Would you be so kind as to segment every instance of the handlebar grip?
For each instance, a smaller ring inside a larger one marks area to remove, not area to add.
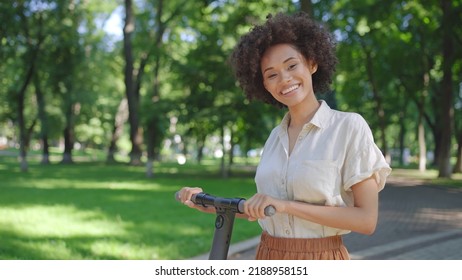
[[[273,216],[276,212],[276,210],[274,206],[272,205],[268,205],[270,206],[265,207],[264,211],[265,215],[269,217],[269,216]]]
[[[267,217],[272,216],[276,213],[276,210],[274,206],[270,205],[266,207],[265,206],[264,213]],[[238,199],[237,208],[238,212],[240,213],[244,213],[244,204],[246,200],[244,199]],[[215,199],[219,199],[223,200],[223,198],[219,198],[205,194],[206,193],[199,193],[205,195],[207,202],[208,205],[213,205]],[[203,200],[202,203],[196,203],[196,198],[197,194],[190,199],[195,203],[205,206]],[[178,190],[175,194],[175,200],[180,201],[179,191]],[[225,199],[228,203],[233,202],[231,201],[235,199]]]
[[[266,207],[265,206],[264,212],[265,216],[269,217],[274,215],[276,212],[276,210],[274,206],[270,205]],[[238,209],[240,213],[244,213],[244,206],[245,200],[243,200],[239,202]]]

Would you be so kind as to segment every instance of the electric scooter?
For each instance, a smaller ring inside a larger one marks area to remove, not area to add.
[[[191,201],[196,204],[204,207],[213,206],[216,210],[215,229],[213,241],[210,253],[209,254],[209,260],[227,260],[233,226],[236,213],[244,213],[244,204],[246,200],[243,198],[229,198],[217,197],[203,192],[194,195],[191,197]],[[270,216],[274,215],[276,211],[274,207],[270,205],[265,208],[265,215]],[[175,195],[176,200],[180,201],[178,191]]]

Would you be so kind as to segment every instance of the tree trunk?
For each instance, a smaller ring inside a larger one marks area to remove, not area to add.
[[[197,147],[197,163],[200,164],[201,164],[203,158],[203,154],[206,140],[206,136],[202,136],[204,137],[198,137],[197,142],[198,140]]]
[[[452,69],[452,67],[454,60],[453,37],[453,22],[452,1],[441,0],[441,7],[443,12],[442,27],[443,42],[442,44],[443,64],[442,62],[443,78],[441,84],[441,110],[442,114],[441,123],[442,132],[440,140],[440,149],[438,164],[439,177],[450,178],[452,173],[450,161],[451,155],[451,144],[453,129],[454,108],[453,103]]]
[[[72,155],[74,143],[74,119],[73,106],[72,102],[69,100],[66,102],[68,102],[65,115],[66,119],[66,124],[63,132],[64,140],[64,148],[63,155],[61,163],[65,164],[69,164],[73,163],[73,159]]]
[[[139,125],[139,97],[136,93],[134,73],[134,63],[132,45],[132,37],[135,27],[135,21],[133,9],[133,4],[132,0],[125,0],[125,24],[123,30],[124,57],[125,59],[124,79],[126,90],[126,96],[128,103],[129,115],[128,117],[130,125],[130,139],[132,146],[130,153],[130,164],[135,165],[139,165],[141,162],[141,152],[142,134]]]
[[[419,171],[422,172],[426,171],[426,164],[427,160],[426,153],[427,153],[426,146],[425,135],[425,131],[422,118],[421,113],[419,113],[418,128],[418,133],[419,153]]]
[[[418,132],[419,154],[419,172],[426,172],[427,160],[427,152],[425,136],[425,128],[423,122],[425,107],[425,99],[428,94],[428,89],[430,81],[430,74],[426,70],[430,68],[425,66],[425,72],[423,76],[423,91],[419,102],[418,103],[418,113],[419,111],[418,120]],[[426,61],[424,58],[424,65],[426,65]]]
[[[159,122],[158,116],[152,114],[148,122],[147,129],[147,146],[148,162],[146,165],[146,174],[149,178],[153,177],[153,164],[156,155],[155,151],[158,143],[160,146],[160,138],[158,126]],[[152,109],[155,113],[156,109],[156,104],[159,100],[159,80],[160,58],[158,54],[155,60],[154,77],[154,81],[152,95],[151,99],[152,105]],[[157,114],[161,114],[160,113],[157,109]]]
[[[42,31],[42,14],[39,14],[38,21],[36,22],[39,31],[36,44],[30,43],[33,41],[29,34],[28,18],[24,13],[24,9],[22,9],[22,13],[20,15],[21,20],[24,27],[24,31],[28,44],[28,50],[25,55],[23,60],[24,62],[24,68],[27,69],[22,86],[21,87],[18,92],[16,102],[17,102],[18,118],[20,151],[19,155],[20,165],[20,169],[23,173],[28,171],[27,155],[28,145],[28,139],[24,113],[25,105],[25,97],[27,88],[32,80],[35,70],[36,63],[40,48],[44,38]]]
[[[41,89],[40,81],[37,73],[34,78],[35,91],[36,95],[38,111],[38,117],[40,121],[41,125],[40,138],[42,146],[42,155],[41,164],[46,165],[50,163],[49,156],[48,130],[49,125],[48,124],[48,120],[45,108],[46,104],[43,93]]]
[[[17,99],[18,113],[19,135],[19,139],[20,149],[19,153],[20,169],[23,172],[27,172],[28,170],[27,156],[26,137],[25,119],[24,116],[24,100],[25,96],[24,92],[20,92],[18,95]]]
[[[453,173],[462,173],[462,119],[459,117],[454,119],[455,126],[455,130],[457,145],[456,163],[455,164],[453,169]],[[461,98],[462,96],[462,86],[461,84],[460,93],[459,92]]]
[[[434,144],[434,156],[433,160],[432,167],[436,167],[435,168],[439,166],[440,157],[441,145],[441,140],[442,128],[437,125],[436,126],[432,128],[432,132],[435,143]],[[440,114],[439,112],[435,112],[435,114]],[[440,123],[440,121],[437,122]]]
[[[41,164],[46,165],[50,164],[49,144],[49,143],[47,135],[43,135],[41,140],[42,142],[42,155]]]
[[[234,150],[235,144],[233,140],[233,133],[231,129],[230,142],[230,149],[229,154],[228,165],[231,167],[234,163]]]
[[[115,158],[115,154],[117,151],[117,142],[122,134],[123,130],[123,126],[126,121],[127,121],[128,117],[128,106],[127,99],[123,98],[120,103],[115,117],[110,144],[108,149],[108,153],[106,161],[110,163],[116,162]]]
[[[453,171],[453,173],[462,173],[462,132],[460,136],[459,134],[458,144],[457,153],[457,158]]]
[[[225,134],[225,128],[223,124],[221,127],[221,133],[222,151],[222,155],[220,167],[222,178],[228,178],[228,170],[226,167],[226,160],[225,162],[226,153]]]
[[[408,158],[405,159],[405,138],[407,130],[406,120],[406,116],[405,112],[407,112],[408,104],[408,95],[404,94],[406,95],[403,95],[403,100],[402,102],[400,97],[400,105],[401,109],[399,113],[399,120],[400,118],[399,125],[398,145],[399,147],[399,163],[402,167],[403,166],[408,164]]]
[[[399,124],[398,146],[399,148],[399,159],[398,157],[399,165],[403,166],[408,164],[407,163],[409,162],[405,161],[405,141],[406,127],[405,123],[402,118]]]
[[[73,158],[73,153],[75,141],[75,123],[76,117],[80,112],[80,108],[81,104],[77,101],[78,97],[78,93],[75,89],[75,80],[71,78],[73,75],[77,75],[79,61],[81,57],[79,55],[79,33],[78,29],[81,21],[80,16],[76,9],[75,0],[70,0],[66,6],[66,13],[68,13],[71,21],[71,25],[65,28],[70,37],[69,41],[61,46],[61,50],[60,50],[63,60],[60,66],[63,72],[58,77],[58,88],[60,82],[64,86],[65,92],[63,95],[63,109],[65,120],[65,124],[63,132],[64,144],[64,149],[62,157],[61,164],[70,164],[74,163]]]
[[[154,175],[154,170],[153,170],[156,154],[155,150],[158,139],[155,138],[158,137],[158,136],[156,132],[156,128],[157,124],[156,119],[151,119],[148,124],[147,127],[147,153],[146,172],[146,176],[151,179]]]
[[[229,152],[228,164],[227,171],[228,177],[231,176],[232,176],[232,167],[234,163],[234,150],[235,144],[233,140],[233,132],[231,128],[230,133],[230,148],[228,152]]]

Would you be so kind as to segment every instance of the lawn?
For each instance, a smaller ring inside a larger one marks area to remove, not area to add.
[[[218,168],[212,164],[203,166],[170,164],[155,164],[155,178],[145,178],[143,167],[134,167],[123,164],[108,165],[103,163],[81,162],[71,165],[63,165],[55,164],[44,166],[35,161],[30,162],[29,173],[21,173],[14,157],[0,156],[0,259],[17,259],[21,260],[40,259],[66,260],[73,259],[185,259],[208,252],[212,243],[215,216],[190,209],[175,201],[174,194],[181,186],[200,186],[209,193],[226,197],[250,197],[255,190],[252,172],[245,172],[228,179],[220,179]],[[235,224],[231,242],[238,242],[258,235],[260,231],[258,224],[238,219]]]

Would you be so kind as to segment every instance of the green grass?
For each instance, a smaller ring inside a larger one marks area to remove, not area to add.
[[[174,200],[174,193],[183,186],[200,186],[209,193],[221,196],[240,197],[250,197],[255,191],[252,172],[241,172],[238,176],[227,179],[219,178],[217,165],[198,166],[194,165],[160,164],[155,165],[155,179],[145,178],[144,167],[134,167],[123,164],[109,165],[102,163],[81,162],[73,165],[61,165],[55,164],[43,166],[32,160],[28,173],[21,173],[14,157],[0,156],[0,259],[145,259],[184,259],[208,252],[212,243],[215,215],[205,214],[186,207]],[[260,230],[257,223],[238,219],[235,223],[232,242],[244,240],[259,234]]]

